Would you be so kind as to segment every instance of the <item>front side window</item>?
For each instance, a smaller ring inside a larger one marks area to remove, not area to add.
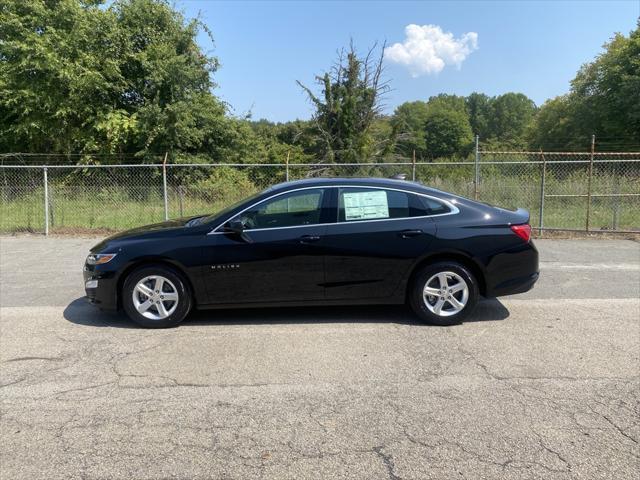
[[[367,188],[368,187],[354,188],[341,188],[339,192],[339,199],[338,222],[347,222],[382,219],[391,219],[427,216],[439,213],[444,213],[443,209],[448,210],[446,206],[434,200],[430,201],[425,197],[401,191]]]
[[[247,230],[265,228],[287,227],[319,224],[321,221],[322,205],[324,193],[324,189],[310,189],[281,195],[263,202],[238,215],[236,219],[241,221]]]

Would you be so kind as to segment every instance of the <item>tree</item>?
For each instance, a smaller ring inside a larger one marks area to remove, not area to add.
[[[396,137],[396,149],[402,156],[411,157],[414,151],[418,158],[424,158],[427,154],[425,135],[425,126],[429,111],[427,103],[422,101],[416,101],[412,102],[406,102],[397,107],[394,113],[391,121]]]
[[[376,45],[370,49],[364,57],[359,57],[352,42],[349,49],[340,51],[338,59],[330,71],[315,79],[321,87],[321,95],[317,95],[308,87],[297,81],[298,85],[305,91],[316,109],[313,119],[314,130],[318,141],[318,155],[323,161],[343,163],[348,162],[361,162],[371,159],[381,152],[380,146],[374,144],[370,131],[373,122],[380,113],[382,95],[388,90],[388,86],[382,79],[382,59],[384,44],[379,56],[375,56]]]
[[[434,157],[444,157],[456,155],[465,155],[470,152],[473,140],[473,134],[466,114],[462,112],[450,109],[438,108],[434,108],[429,111],[425,123],[425,140],[427,152]]]
[[[474,135],[477,135],[484,139],[488,138],[490,135],[489,124],[492,114],[492,99],[485,94],[474,92],[465,98],[466,107],[469,117],[469,121]]]
[[[532,148],[542,147],[552,145],[556,148],[573,149],[583,149],[588,148],[590,136],[595,133],[600,148],[612,150],[624,149],[629,145],[637,145],[640,138],[640,20],[636,29],[627,37],[618,33],[604,47],[604,52],[597,56],[595,60],[582,66],[571,83],[571,89],[568,94],[546,102],[541,108],[531,129],[529,141]]]
[[[497,140],[502,144],[510,148],[519,148],[526,145],[525,135],[534,118],[536,111],[535,103],[525,95],[521,93],[514,93],[510,92],[494,98],[491,102],[491,115],[488,122],[489,130],[488,138]]]
[[[441,94],[430,98],[427,102],[418,101],[405,103],[399,106],[394,113],[392,124],[395,128],[396,140],[396,148],[399,153],[406,157],[412,156],[414,151],[419,159],[456,155],[464,156],[468,153],[473,137],[464,97],[453,95]]]
[[[251,122],[251,126],[258,138],[262,146],[263,150],[261,157],[268,163],[282,163],[288,159],[290,163],[307,163],[310,159],[310,155],[305,153],[305,150],[302,137],[305,132],[305,128],[301,126],[301,122],[274,123],[264,119],[255,122]]]
[[[164,1],[152,0],[122,0],[110,7],[116,17],[125,54],[121,59],[120,70],[125,74],[128,88],[119,95],[124,108],[137,114],[140,124],[136,146],[139,152],[159,152],[176,150],[190,152],[215,149],[226,126],[224,105],[209,92],[214,86],[211,76],[218,68],[218,59],[203,54],[195,39],[202,25],[196,20],[186,22],[181,14],[173,10]]]
[[[195,39],[202,26],[197,20],[187,21],[164,0],[117,0],[105,7],[102,0],[29,1],[5,0],[0,7],[0,100],[0,149],[11,151],[100,154],[105,153],[135,154],[143,157],[168,151],[187,153],[205,152],[220,159],[235,140],[235,120],[225,117],[225,105],[210,93],[214,85],[211,77],[218,67],[217,59],[203,54]]]
[[[378,116],[373,122],[370,130],[373,143],[376,147],[375,158],[384,161],[392,161],[396,158],[395,149],[396,131],[389,116]]]
[[[395,111],[391,122],[395,129],[396,139],[396,151],[406,157],[411,157],[415,150],[416,157],[420,159],[457,154],[465,155],[468,145],[467,132],[469,121],[464,97],[446,94],[429,97],[427,102],[419,101],[402,103]],[[450,132],[446,131],[445,125],[452,125],[454,130]],[[460,149],[455,146],[463,145]]]
[[[99,132],[87,126],[121,121],[109,115],[114,109],[112,105],[117,101],[118,91],[126,87],[126,81],[121,73],[117,63],[119,37],[113,12],[102,12],[97,2],[83,1],[46,2],[42,0],[24,2],[20,0],[5,0],[0,8],[0,106],[0,143],[3,149],[23,151],[41,151],[69,152],[86,145],[96,145]]]
[[[577,99],[577,113],[583,116],[583,122],[579,128],[585,133],[590,128],[592,132],[604,137],[622,137],[636,140],[640,139],[640,19],[637,27],[628,38],[618,33],[610,42],[604,45],[605,51],[592,62],[585,65],[580,69],[572,83],[572,93]]]
[[[428,108],[432,110],[449,110],[458,112],[467,115],[467,111],[465,98],[466,97],[442,93],[435,96],[432,96],[428,99],[427,104]]]
[[[528,133],[528,143],[532,149],[553,150],[559,148],[571,148],[571,144],[570,138],[575,127],[573,124],[573,118],[575,117],[574,106],[569,95],[563,95],[547,101],[540,108],[536,116],[534,124]],[[558,145],[558,139],[562,139],[562,143]]]

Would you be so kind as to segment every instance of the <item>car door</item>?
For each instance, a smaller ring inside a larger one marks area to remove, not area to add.
[[[242,236],[221,231],[214,232],[206,253],[208,261],[206,278],[209,304],[241,304],[287,302],[316,300],[324,298],[324,258],[318,245],[325,232],[328,213],[325,204],[328,200],[325,188],[307,188],[278,195],[262,201],[240,213],[229,221],[240,220],[245,227]]]
[[[394,295],[402,277],[406,275],[417,258],[426,253],[436,231],[436,227],[419,196],[406,191],[375,187],[337,187],[337,222],[328,226],[322,242],[325,252],[326,279],[325,283],[327,300],[351,299],[356,300],[385,298]]]

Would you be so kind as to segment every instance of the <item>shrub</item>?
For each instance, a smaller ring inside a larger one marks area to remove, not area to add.
[[[249,179],[247,175],[244,171],[238,169],[224,166],[214,168],[208,177],[198,181],[189,188],[193,195],[213,204],[223,203],[227,204],[232,203],[256,192],[257,188]]]

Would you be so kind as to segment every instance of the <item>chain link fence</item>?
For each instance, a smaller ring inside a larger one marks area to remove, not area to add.
[[[513,208],[515,200],[531,212],[531,225],[539,229],[558,230],[640,232],[640,154],[634,153],[494,152],[483,152],[480,164],[479,199],[489,203]]]
[[[506,208],[522,207],[530,210],[532,227],[542,229],[630,232],[640,232],[640,153],[478,152],[469,161],[451,162],[417,162],[341,164],[161,164],[66,165],[60,164],[36,165],[23,162],[11,162],[5,157],[0,169],[0,232],[75,233],[117,231],[174,218],[211,213],[276,183],[310,177],[388,177],[400,174],[429,186]]]

